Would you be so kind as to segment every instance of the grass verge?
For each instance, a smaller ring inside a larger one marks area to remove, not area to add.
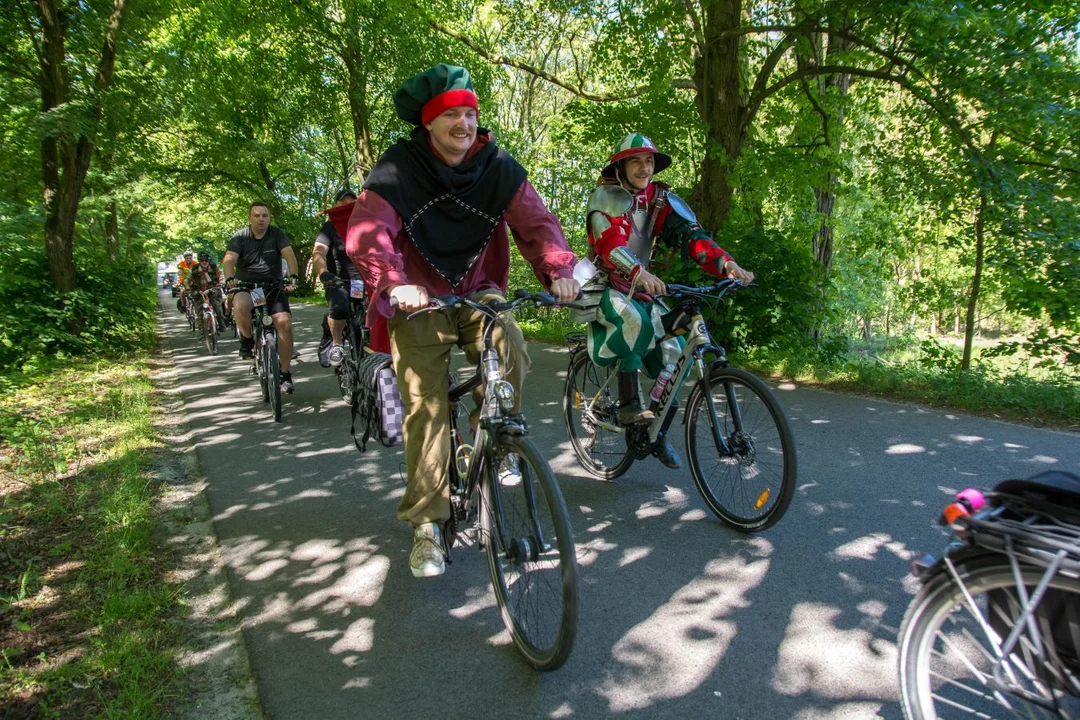
[[[845,392],[920,403],[1040,427],[1080,430],[1080,384],[1066,381],[1056,382],[1038,380],[1018,374],[997,376],[978,370],[963,373],[927,368],[914,361],[888,364],[869,358],[854,358],[824,362],[817,358],[790,353],[778,354],[759,349],[745,355],[731,354],[732,364],[766,376],[783,376],[800,383]],[[584,326],[571,324],[562,310],[546,316],[517,318],[527,339],[564,346],[566,332],[584,330]]]
[[[151,424],[151,387],[148,354],[118,360],[73,362],[2,379],[0,389],[0,703],[12,717],[161,716],[177,691],[180,674],[173,651],[181,635],[176,622],[179,590],[160,579],[172,562],[164,547],[153,505],[159,488],[153,472],[154,452],[163,445]]]

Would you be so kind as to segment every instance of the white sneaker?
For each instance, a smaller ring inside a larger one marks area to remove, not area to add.
[[[433,577],[445,573],[445,556],[443,550],[443,543],[440,529],[436,523],[424,523],[414,528],[414,542],[410,556],[410,568],[414,577]]]
[[[503,459],[498,472],[499,481],[501,485],[511,487],[519,485],[522,480],[519,458],[516,453],[510,453]]]
[[[341,344],[333,343],[328,352],[328,360],[331,366],[335,367],[339,367],[343,361],[345,356],[344,349]]]

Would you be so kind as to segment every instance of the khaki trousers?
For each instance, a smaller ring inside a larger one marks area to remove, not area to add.
[[[469,363],[478,365],[483,347],[482,327],[484,315],[469,308],[459,307],[447,311],[431,312],[408,320],[406,312],[398,311],[388,322],[391,352],[400,392],[406,409],[403,430],[407,477],[407,489],[397,509],[398,518],[415,526],[428,522],[443,522],[450,518],[449,484],[450,430],[448,387],[449,367],[452,348],[457,345],[463,349]],[[530,362],[522,332],[514,319],[501,320],[492,331],[493,343],[501,358],[504,376],[516,389],[515,413],[520,410],[521,392]],[[503,299],[497,292],[487,290],[471,295],[472,300]]]

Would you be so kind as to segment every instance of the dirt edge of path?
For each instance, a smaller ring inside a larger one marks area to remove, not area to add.
[[[154,407],[153,424],[165,443],[155,462],[155,471],[164,484],[158,507],[166,532],[166,543],[176,561],[165,579],[178,588],[181,597],[184,644],[177,649],[177,660],[185,671],[182,694],[169,716],[183,720],[260,720],[265,717],[239,620],[235,610],[205,490],[207,480],[200,470],[173,360],[171,344],[161,322],[160,313],[168,311],[159,304],[158,341],[151,359]]]

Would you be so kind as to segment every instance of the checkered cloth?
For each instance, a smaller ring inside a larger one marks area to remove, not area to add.
[[[359,390],[354,397],[352,434],[357,448],[362,452],[366,451],[366,445],[369,438],[376,437],[383,446],[389,447],[403,443],[403,427],[405,408],[397,384],[390,355],[383,353],[368,353],[362,357],[359,366]]]

